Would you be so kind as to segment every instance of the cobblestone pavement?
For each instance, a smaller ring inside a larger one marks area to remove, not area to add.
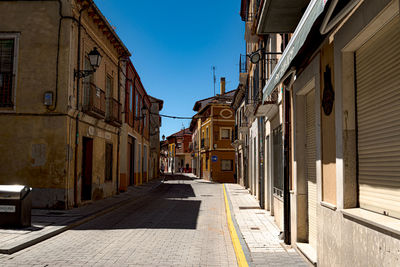
[[[185,179],[187,180],[170,180],[161,185],[153,192],[145,203],[128,204],[105,215],[97,218],[76,228],[11,255],[0,255],[0,266],[7,266],[143,266],[237,266],[236,259],[227,225],[222,186],[201,180]]]
[[[247,256],[250,266],[271,266],[275,267],[282,266],[297,266],[305,267],[310,266],[296,250],[292,248],[288,248],[281,245],[282,242],[279,238],[280,231],[274,221],[274,217],[266,210],[260,209],[258,201],[251,195],[249,194],[248,190],[237,184],[225,184],[226,190],[233,210],[231,211],[240,230],[241,235],[246,243]]]

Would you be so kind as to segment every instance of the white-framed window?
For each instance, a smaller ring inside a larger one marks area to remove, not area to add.
[[[182,148],[182,144],[183,143],[179,142],[177,143],[177,147],[175,148],[180,149]]]
[[[223,140],[230,140],[231,136],[231,128],[220,128],[220,139]]]
[[[19,33],[0,33],[0,109],[6,111],[15,110],[16,98],[17,67],[18,57],[19,37]]]
[[[233,171],[233,160],[229,160],[223,159],[221,161],[221,170],[224,171]]]

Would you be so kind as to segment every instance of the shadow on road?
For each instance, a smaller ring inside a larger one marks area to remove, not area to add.
[[[187,198],[196,197],[193,188],[190,184],[177,183],[176,181],[168,181],[159,186],[157,189],[141,200],[137,202],[133,202],[110,213],[95,219],[74,229],[75,230],[100,230],[123,229],[196,229],[197,225],[197,220],[199,215],[201,200],[188,200]],[[178,180],[176,176],[174,180]]]

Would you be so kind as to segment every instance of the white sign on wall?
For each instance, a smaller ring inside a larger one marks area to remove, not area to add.
[[[7,213],[14,213],[16,210],[16,206],[12,205],[0,205],[0,212]]]

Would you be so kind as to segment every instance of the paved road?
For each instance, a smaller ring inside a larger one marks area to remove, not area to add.
[[[237,266],[236,259],[227,226],[222,187],[220,184],[214,184],[199,180],[173,180],[165,182],[140,203],[126,205],[112,212],[36,245],[11,255],[0,255],[0,266],[88,266],[92,265],[137,266]]]

